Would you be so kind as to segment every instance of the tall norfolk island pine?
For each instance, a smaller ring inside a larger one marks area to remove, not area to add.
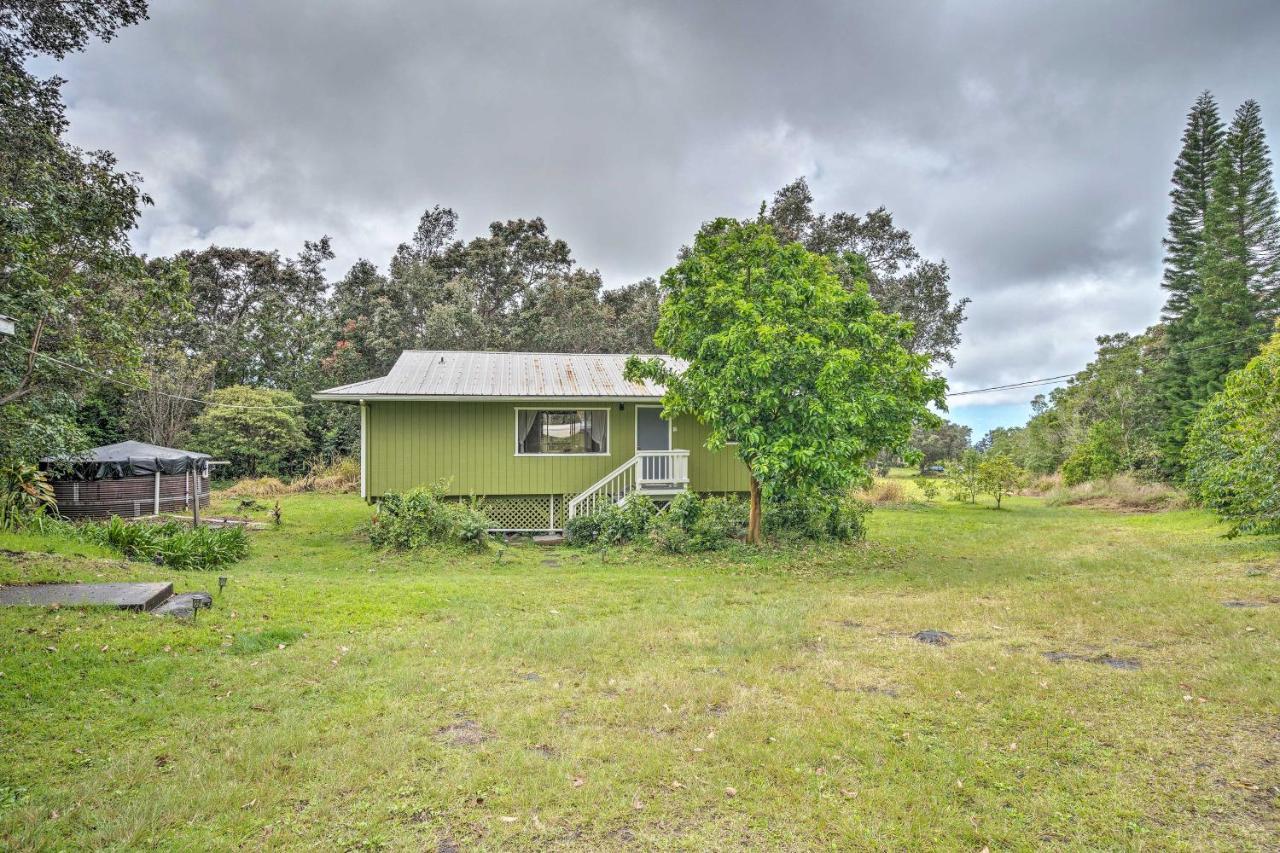
[[[1204,240],[1205,224],[1215,167],[1222,142],[1223,128],[1213,96],[1206,90],[1197,99],[1189,113],[1182,139],[1182,147],[1175,163],[1170,194],[1172,208],[1168,217],[1168,235],[1164,240],[1165,256],[1162,286],[1169,292],[1163,314],[1166,320],[1175,321],[1183,317],[1189,309],[1192,297],[1199,291],[1199,263]]]
[[[1177,460],[1193,415],[1211,395],[1219,390],[1227,373],[1242,366],[1255,351],[1276,313],[1280,296],[1280,223],[1268,152],[1257,102],[1247,101],[1238,109],[1228,132],[1222,139],[1214,165],[1200,248],[1194,270],[1195,280],[1168,266],[1165,277],[1192,282],[1183,312],[1169,321],[1170,356],[1162,372],[1162,396],[1169,416],[1162,443],[1166,460]]]
[[[769,224],[719,219],[701,228],[690,251],[661,278],[667,293],[654,341],[666,352],[688,362],[683,372],[673,372],[662,360],[632,358],[627,364],[628,377],[653,379],[665,385],[664,405],[667,417],[690,413],[710,428],[706,446],[716,450],[731,441],[751,473],[751,512],[747,539],[760,541],[762,499],[811,488],[839,492],[866,475],[864,463],[881,449],[905,445],[915,422],[936,422],[926,404],[943,405],[945,382],[929,373],[929,356],[908,353],[911,325],[880,311],[864,284],[845,291],[829,260],[796,244],[780,245]]]

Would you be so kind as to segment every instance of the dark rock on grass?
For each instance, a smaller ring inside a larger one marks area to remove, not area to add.
[[[1245,600],[1229,600],[1223,602],[1223,606],[1230,608],[1260,608],[1266,606],[1265,602]]]
[[[492,739],[492,735],[487,732],[476,722],[469,720],[462,720],[439,728],[436,733],[438,739],[449,745],[456,746],[475,746]]]
[[[522,680],[530,682],[540,682],[544,680],[542,676],[533,672],[523,673],[520,677]]]
[[[1142,665],[1140,661],[1133,659],[1119,658],[1106,654],[1091,656],[1062,652],[1045,652],[1044,657],[1051,662],[1078,661],[1104,665],[1117,669],[1131,671],[1140,669]]]
[[[949,632],[931,629],[920,631],[912,635],[913,639],[926,644],[937,646],[945,646],[955,639]]]

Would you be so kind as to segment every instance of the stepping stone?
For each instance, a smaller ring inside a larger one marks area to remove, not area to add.
[[[557,535],[537,535],[532,537],[534,543],[543,546],[553,546],[565,543],[565,536],[556,534]]]
[[[193,618],[197,609],[208,608],[212,606],[212,596],[205,592],[193,592],[176,595],[167,600],[152,611],[153,615],[160,616],[170,616],[184,619]]]
[[[0,605],[58,606],[100,606],[131,610],[148,611],[171,596],[173,591],[172,583],[157,583],[48,584],[40,584],[0,587]]]

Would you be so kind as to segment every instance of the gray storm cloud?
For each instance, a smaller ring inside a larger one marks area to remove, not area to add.
[[[329,233],[338,254],[334,276],[360,256],[383,264],[426,207],[442,203],[460,211],[463,233],[479,233],[491,219],[542,215],[586,267],[598,267],[611,285],[661,273],[702,221],[718,215],[748,215],[779,186],[804,174],[821,209],[859,211],[885,204],[928,255],[949,260],[955,294],[974,300],[951,384],[962,390],[1082,367],[1099,333],[1143,328],[1155,320],[1162,300],[1158,285],[1168,180],[1186,110],[1201,89],[1214,91],[1226,116],[1245,97],[1259,99],[1269,129],[1280,126],[1280,3],[994,3],[596,3],[236,2],[154,2],[151,20],[62,63],[75,143],[114,150],[125,167],[141,171],[157,204],[146,212],[134,244],[151,255],[217,243],[297,250],[306,239]],[[966,405],[1023,400],[1007,396],[966,399]]]

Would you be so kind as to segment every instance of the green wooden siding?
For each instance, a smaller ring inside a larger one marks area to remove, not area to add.
[[[546,408],[606,408],[609,413],[609,454],[597,456],[516,456],[516,407],[537,407],[535,403],[475,402],[368,402],[368,457],[366,467],[370,497],[444,481],[450,495],[503,495],[574,494],[586,488],[635,455],[635,404],[568,402],[545,404]],[[673,427],[672,448],[690,450],[690,487],[696,491],[714,492],[747,491],[747,471],[730,448],[713,454],[702,446],[707,431],[691,417],[681,417]]]

